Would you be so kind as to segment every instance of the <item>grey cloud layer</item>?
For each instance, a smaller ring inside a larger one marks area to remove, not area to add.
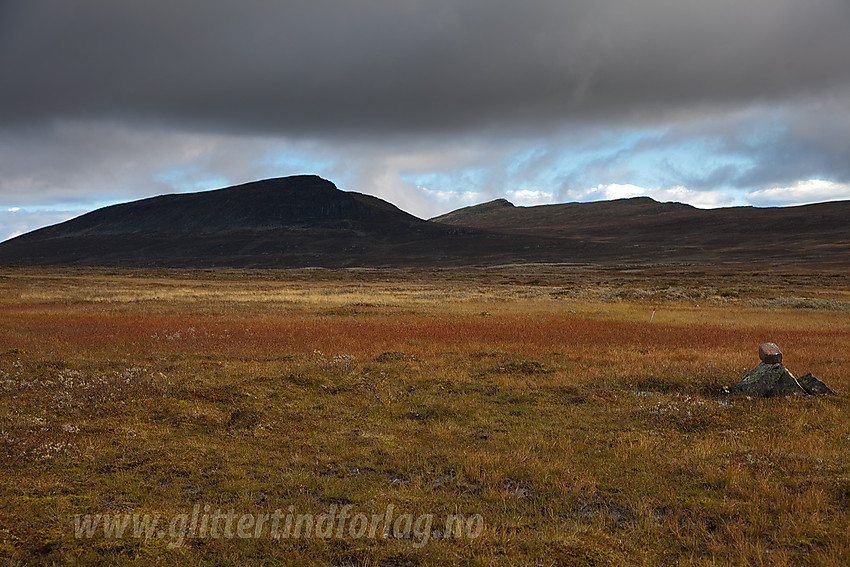
[[[5,87],[0,92],[0,121],[9,127],[56,119],[131,119],[175,124],[179,127],[292,135],[305,134],[448,132],[496,126],[537,128],[548,124],[589,120],[638,121],[678,112],[758,101],[782,101],[815,93],[844,92],[849,82],[850,4],[845,0],[753,0],[677,1],[449,0],[332,2],[324,0],[275,2],[258,0],[231,2],[204,0],[121,2],[110,0],[5,1],[0,9],[0,67]]]
[[[310,172],[325,175],[345,189],[370,192],[426,218],[466,204],[464,194],[481,200],[539,189],[559,200],[617,197],[629,183],[657,189],[661,198],[676,198],[680,184],[699,194],[699,202],[728,204],[734,193],[757,195],[759,204],[790,202],[798,193],[850,198],[850,101],[850,3],[846,0],[239,0],[0,0],[0,239],[53,218],[56,208],[83,208],[162,193],[216,187],[268,176]],[[435,180],[431,191],[418,189],[419,175]],[[836,185],[798,185],[810,179],[825,179]],[[780,188],[803,187],[790,196]]]

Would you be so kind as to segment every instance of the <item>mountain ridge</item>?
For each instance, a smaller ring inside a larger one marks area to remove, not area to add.
[[[293,228],[316,223],[331,226],[337,223],[374,217],[381,211],[397,215],[400,222],[404,220],[415,224],[423,221],[385,201],[381,201],[385,206],[379,208],[367,204],[373,197],[357,193],[340,191],[330,182],[316,176],[295,176],[257,181],[209,191],[162,195],[104,207],[56,225],[28,233],[61,233],[63,228],[73,227],[74,232],[64,232],[63,236],[110,235],[132,233],[183,234],[233,232],[242,229],[255,230]],[[186,219],[180,210],[187,205],[192,205],[194,216]],[[309,202],[299,199],[305,191],[309,191]]]
[[[488,249],[494,249],[501,260],[507,252],[512,259],[522,259],[521,251],[531,238],[518,241],[510,236],[428,222],[374,196],[339,190],[333,183],[316,176],[291,176],[257,181],[215,190],[158,196],[105,207],[55,225],[45,227],[0,243],[0,264],[202,267],[214,266],[257,267],[388,265],[461,264],[474,257],[476,248],[486,258]]]
[[[681,209],[693,210],[697,208],[687,204],[675,202],[659,202],[647,196],[638,196],[611,200],[587,202],[573,202],[554,204],[532,205],[528,206],[516,205],[506,199],[502,198],[453,210],[449,212],[429,219],[434,222],[455,223],[457,219],[462,219],[469,215],[480,216],[503,212],[507,209],[512,209],[516,211],[553,210],[557,208],[570,209],[616,208],[623,213],[640,209],[645,215],[654,212],[665,212]]]
[[[428,220],[420,219],[377,197],[338,189],[332,182],[316,176],[306,175],[262,180],[209,191],[164,195],[105,207],[60,224],[42,228],[0,243],[0,264],[198,267],[221,266],[244,267],[448,266],[540,262],[572,263],[711,262],[798,262],[843,264],[850,246],[850,201],[779,208],[737,207],[705,210],[674,202],[663,203],[644,197],[585,203],[568,203],[522,207],[501,199],[462,208]]]
[[[767,248],[778,242],[795,240],[803,236],[819,236],[823,245],[838,244],[850,238],[850,201],[836,201],[788,207],[759,208],[750,206],[702,209],[676,202],[661,203],[646,196],[608,201],[540,205],[529,207],[505,207],[465,208],[433,218],[434,222],[513,234],[548,234],[562,237],[601,238],[612,240],[633,239],[637,245],[642,238],[656,241],[675,236],[694,245],[705,246],[720,234],[727,242],[727,247],[737,245]]]

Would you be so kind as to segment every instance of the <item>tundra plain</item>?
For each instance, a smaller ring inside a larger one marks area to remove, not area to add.
[[[844,268],[647,266],[538,265],[481,268],[395,269],[190,270],[78,268],[3,268],[0,277],[0,557],[9,564],[264,565],[410,566],[417,565],[850,565],[850,271]],[[347,530],[311,537],[176,537],[166,532],[106,537],[102,529],[80,534],[79,517],[157,514],[170,519],[205,507],[242,516],[290,509],[319,516],[346,507],[353,514],[434,515],[427,538],[409,530],[358,538]],[[759,343],[777,342],[795,376],[811,371],[837,392],[835,397],[768,399],[731,398],[723,392],[757,364]],[[443,532],[439,519],[454,515],[483,519],[474,537]]]

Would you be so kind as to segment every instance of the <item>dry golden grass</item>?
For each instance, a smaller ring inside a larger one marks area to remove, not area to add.
[[[850,565],[850,420],[848,414],[850,316],[847,273],[690,272],[682,269],[594,270],[577,266],[511,267],[441,271],[299,270],[274,272],[71,269],[7,269],[0,277],[0,557],[15,563],[399,565]],[[392,538],[187,538],[182,546],[169,546],[170,538],[75,538],[73,518],[76,514],[183,513],[198,505],[258,514],[293,507],[316,515],[345,504],[364,514],[382,513],[390,504],[413,515],[481,514],[486,524],[479,538],[415,540]],[[780,344],[792,373],[814,372],[839,394],[828,398],[730,399],[721,392],[757,363],[757,345],[769,340]]]

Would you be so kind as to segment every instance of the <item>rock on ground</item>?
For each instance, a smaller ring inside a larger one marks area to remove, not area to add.
[[[731,394],[748,395],[754,395],[767,397],[776,395],[803,394],[807,393],[783,364],[779,363],[770,364],[762,362],[752,370],[731,390]]]
[[[779,395],[799,394],[812,396],[825,394],[836,395],[829,387],[810,373],[796,379],[787,368],[781,363],[770,364],[762,362],[752,370],[737,384],[729,392],[734,395],[747,395],[767,397]]]
[[[819,395],[826,394],[835,395],[835,392],[830,389],[827,385],[810,373],[809,373],[801,377],[797,378],[797,382],[801,385],[806,392],[811,395]]]

